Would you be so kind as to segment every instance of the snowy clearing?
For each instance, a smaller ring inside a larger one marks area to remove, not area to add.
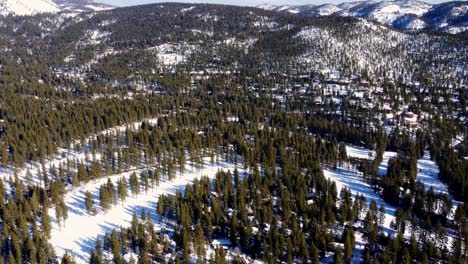
[[[209,163],[209,159],[205,158],[203,168],[199,170],[189,167],[182,175],[171,181],[163,182],[153,190],[148,191],[148,193],[141,192],[137,197],[129,196],[123,204],[119,204],[106,212],[100,212],[95,215],[87,215],[85,207],[85,193],[89,190],[93,195],[96,204],[99,186],[107,182],[107,177],[80,187],[65,196],[65,201],[69,209],[69,216],[61,228],[54,219],[53,228],[50,241],[59,257],[66,252],[73,254],[79,263],[87,263],[90,251],[94,246],[97,235],[103,236],[105,233],[121,226],[129,226],[133,213],[140,214],[143,209],[155,219],[154,213],[159,196],[165,194],[174,194],[179,190],[183,190],[187,184],[192,184],[195,179],[205,176],[213,179],[219,170],[229,171],[233,172],[237,168],[235,164],[223,162]],[[128,178],[132,172],[126,172],[126,173],[115,175],[110,178],[114,184],[121,178]],[[50,216],[54,215],[53,209],[51,209]],[[156,225],[157,230],[162,227]],[[239,168],[240,174],[243,171]]]
[[[430,155],[428,151],[425,151],[422,159],[418,160],[417,165],[418,170],[417,179],[422,182],[425,186],[426,190],[430,189],[431,186],[436,193],[444,193],[448,194],[448,190],[446,185],[441,181],[440,181],[438,177],[439,169],[435,162],[430,159]]]
[[[390,228],[390,224],[395,218],[396,208],[384,202],[382,198],[375,192],[372,189],[362,176],[362,173],[355,169],[341,168],[335,169],[327,167],[323,167],[324,176],[328,179],[336,182],[338,193],[344,187],[348,188],[352,192],[353,198],[358,194],[362,194],[366,198],[368,202],[375,200],[379,208],[383,204],[386,210],[384,225],[384,229],[387,234],[392,234],[395,232]]]
[[[440,180],[438,174],[439,174],[439,170],[438,166],[435,162],[431,160],[429,151],[425,151],[423,158],[418,160],[417,165],[418,171],[417,176],[417,180],[421,181],[424,185],[426,190],[428,190],[432,187],[435,193],[443,193],[448,195],[452,199],[454,206],[453,210],[455,210],[461,202],[455,200],[449,192],[447,185]]]
[[[346,145],[346,151],[349,158],[353,158],[366,159],[370,160],[374,159],[375,155],[375,151],[366,149],[367,148],[350,145]]]

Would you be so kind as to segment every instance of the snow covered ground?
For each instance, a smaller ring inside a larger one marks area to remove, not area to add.
[[[417,176],[417,180],[421,181],[424,185],[426,190],[428,190],[432,187],[435,193],[443,193],[449,195],[453,202],[454,206],[453,210],[455,210],[461,202],[455,200],[449,192],[447,185],[440,180],[438,175],[439,173],[439,169],[436,163],[431,160],[429,151],[425,151],[423,158],[418,160],[417,165],[418,171]]]
[[[60,165],[65,168],[68,160],[72,160],[78,162],[85,162],[88,157],[91,160],[100,159],[100,155],[98,152],[93,158],[90,154],[87,158],[86,152],[89,148],[84,145],[79,152],[72,149],[58,148],[57,154],[50,158],[45,160],[44,164],[48,174],[51,167],[58,169]],[[26,164],[22,169],[16,169],[16,173],[21,180],[27,184],[36,185],[41,185],[40,176],[42,172],[42,164],[36,161]],[[128,128],[134,131],[139,129],[142,122],[145,121],[152,125],[156,125],[158,118],[148,118],[141,121],[130,123],[130,124],[113,127],[100,132],[97,134],[103,135],[107,135],[110,133],[124,132]],[[11,167],[0,166],[0,179],[7,180],[15,174],[15,170]],[[84,142],[76,141],[72,145],[80,143],[86,145],[92,140],[96,138],[96,134],[86,138]],[[27,176],[29,172],[30,177]]]
[[[388,163],[390,159],[397,156],[397,153],[392,151],[385,151],[383,155],[383,159],[379,166],[378,170],[378,174],[379,176],[383,176],[387,174]]]
[[[436,193],[444,193],[448,194],[448,190],[446,185],[440,181],[438,177],[439,169],[435,162],[430,159],[430,155],[428,151],[425,151],[422,159],[418,160],[417,164],[418,172],[417,176],[417,180],[421,181],[425,186],[427,191],[432,187]]]
[[[395,218],[396,208],[384,202],[382,198],[369,186],[362,176],[361,172],[354,168],[346,164],[340,168],[336,169],[323,166],[323,171],[326,178],[335,182],[339,192],[344,186],[352,192],[353,198],[360,194],[364,195],[368,202],[375,200],[378,206],[383,204],[386,210],[385,219],[383,228],[386,233],[391,236],[397,233],[390,227]],[[436,163],[430,159],[429,151],[425,151],[424,156],[418,160],[417,165],[418,169],[417,180],[421,181],[425,186],[427,191],[431,186],[436,193],[444,193],[449,195],[452,199],[454,203],[453,212],[460,203],[454,200],[448,191],[447,185],[438,178],[439,169]],[[375,156],[375,152],[360,147],[350,146],[346,146],[348,155],[350,157],[365,159],[370,159]],[[360,263],[362,260],[362,251],[364,248],[364,241],[362,233],[356,231],[356,246],[353,255],[352,263]],[[383,160],[379,166],[378,175],[385,176],[387,172],[388,162],[390,158],[397,156],[396,152],[386,151],[383,156]],[[450,245],[453,240],[453,236],[450,231],[445,244]],[[410,231],[407,229],[405,233],[406,238],[410,237]]]
[[[6,16],[11,14],[14,15],[32,15],[40,13],[55,13],[60,11],[59,7],[56,4],[49,0],[3,0],[0,9],[0,15]]]
[[[349,158],[356,158],[363,159],[367,159],[371,160],[375,158],[375,151],[369,150],[363,147],[356,146],[352,145],[346,145],[346,151]]]
[[[382,198],[374,191],[372,189],[362,176],[362,173],[356,169],[344,168],[332,169],[334,168],[323,167],[324,176],[328,179],[336,182],[338,193],[344,187],[348,188],[352,192],[353,198],[357,195],[360,194],[364,195],[368,202],[375,200],[379,208],[383,204],[386,210],[384,225],[384,229],[387,234],[392,234],[395,232],[390,228],[390,224],[395,218],[396,208],[384,202]]]
[[[73,254],[79,263],[87,263],[90,251],[95,246],[95,240],[98,235],[103,236],[105,233],[121,226],[129,226],[134,212],[140,214],[142,210],[150,214],[155,218],[154,214],[159,196],[163,194],[175,194],[177,190],[183,190],[187,184],[191,184],[197,178],[204,176],[214,178],[217,172],[221,170],[233,172],[237,168],[235,164],[223,162],[209,163],[208,157],[202,169],[191,169],[191,166],[187,166],[187,170],[173,181],[162,182],[153,190],[148,191],[148,193],[142,192],[136,197],[130,195],[123,204],[119,204],[106,212],[101,211],[95,215],[88,215],[86,212],[84,198],[87,191],[92,193],[96,204],[98,201],[98,192],[99,186],[107,182],[107,178],[92,182],[76,189],[72,191],[65,196],[65,201],[69,208],[69,216],[61,228],[54,219],[53,228],[50,241],[59,257],[66,252]],[[109,177],[115,185],[120,178],[128,178],[132,172],[125,173]],[[50,216],[54,215],[53,209],[51,209]],[[243,173],[240,167],[239,172]],[[137,170],[137,174],[141,171]]]
[[[346,164],[340,168],[335,169],[323,166],[323,171],[326,178],[335,181],[339,193],[344,186],[352,192],[354,198],[358,194],[363,194],[369,203],[373,200],[375,200],[379,208],[383,204],[386,210],[384,225],[385,232],[391,234],[395,232],[390,227],[390,223],[394,220],[395,216],[396,208],[384,202],[382,198],[377,194],[365,180],[362,175],[362,172],[358,171],[357,169]],[[375,158],[375,151],[352,145],[346,145],[347,157],[371,160]],[[383,162],[379,165],[379,175],[385,175],[387,168],[389,159],[396,156],[397,152],[384,152]]]

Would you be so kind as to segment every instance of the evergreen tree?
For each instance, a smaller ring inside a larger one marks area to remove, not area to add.
[[[69,255],[67,254],[69,253],[65,253],[62,258],[61,263],[62,264],[73,264],[76,262],[72,259],[74,258]]]
[[[121,263],[121,254],[120,241],[116,231],[114,230],[112,231],[111,240],[111,245],[113,257],[113,262],[117,264]]]
[[[341,248],[337,248],[335,251],[333,262],[335,264],[342,264],[344,263],[343,258],[343,254]]]
[[[41,226],[43,235],[47,238],[50,238],[51,229],[52,229],[51,225],[51,221],[46,208],[43,208],[42,211]]]
[[[91,192],[87,191],[85,195],[85,205],[87,213],[90,214],[94,213],[94,204]]]
[[[205,249],[205,236],[204,236],[202,227],[200,223],[201,222],[198,222],[195,228],[194,240],[193,240],[195,251],[197,255],[198,259],[197,262],[202,263],[204,263]]]

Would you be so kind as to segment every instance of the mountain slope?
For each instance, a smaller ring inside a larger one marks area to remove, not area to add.
[[[40,13],[54,13],[60,10],[58,6],[54,3],[48,0],[0,0],[0,15],[6,16],[9,15],[32,15]]]
[[[417,1],[409,0],[410,1],[404,0],[406,1],[394,1],[370,2],[363,3],[357,6],[347,9],[341,11],[336,14],[339,15],[347,15],[359,17],[369,18],[385,24],[391,25],[399,18],[406,15],[413,15],[420,16],[427,12],[431,7],[431,5],[426,3]]]
[[[62,11],[84,12],[93,11],[97,11],[108,10],[114,8],[113,6],[106,4],[96,2],[91,0],[0,0],[0,15],[6,16],[13,15],[28,16],[43,13],[56,13]]]
[[[451,220],[452,198],[437,198],[438,208],[446,208],[445,216],[423,203],[424,197],[439,197],[423,186],[438,186],[443,192],[464,179],[463,165],[438,169],[427,156],[420,162],[417,150],[434,143],[434,151],[445,153],[440,143],[450,148],[452,136],[466,133],[463,127],[467,115],[466,96],[468,45],[464,37],[420,32],[409,34],[363,18],[334,16],[306,17],[276,13],[255,8],[215,5],[177,4],[154,4],[93,13],[53,14],[3,18],[0,24],[0,162],[0,179],[5,179],[8,199],[0,229],[12,231],[1,248],[0,260],[15,251],[24,261],[5,261],[9,263],[30,263],[21,251],[32,239],[38,249],[50,247],[50,263],[56,263],[54,254],[73,253],[78,263],[89,263],[97,236],[109,249],[122,238],[130,237],[137,242],[121,240],[126,249],[101,254],[119,261],[124,253],[174,263],[190,245],[195,230],[207,241],[224,240],[233,242],[226,251],[240,252],[256,260],[269,251],[278,262],[287,263],[287,254],[294,256],[292,263],[306,262],[309,248],[322,256],[334,248],[350,248],[350,234],[355,227],[358,246],[350,263],[358,263],[372,247],[374,257],[407,250],[414,240],[422,253],[434,240],[424,234],[432,230],[448,230],[433,251],[442,252],[461,231]],[[132,231],[105,236],[110,229],[126,230],[134,213],[142,215],[151,212],[149,219],[157,219],[161,227],[149,232],[154,243],[145,239],[140,231],[138,242]],[[220,175],[214,182],[193,180],[196,175],[214,176],[217,168],[234,171],[236,163],[246,170],[246,175]],[[449,188],[433,182],[437,170],[456,172]],[[400,224],[411,228],[399,235],[400,214],[404,209],[411,217]],[[222,163],[211,170],[201,169],[208,160],[211,164]],[[429,214],[440,220],[436,227],[430,226]],[[187,246],[178,246],[185,232],[189,238]],[[358,144],[360,148],[353,153],[344,143]],[[50,240],[46,232],[49,214],[52,219]],[[434,263],[452,252],[430,257]],[[381,204],[388,203],[378,212],[371,199]],[[380,263],[397,262],[398,255],[390,261],[378,259]],[[145,254],[147,245],[152,245],[152,254]],[[200,218],[182,217],[176,219],[177,213]],[[187,253],[183,260],[187,262],[194,253]],[[465,189],[453,188],[464,197]],[[304,256],[294,255],[301,246]],[[192,173],[177,178],[188,168]],[[331,8],[322,5],[322,14]],[[280,241],[284,235],[289,246]],[[330,262],[323,257],[317,263]],[[422,130],[411,130],[415,124]],[[293,247],[293,253],[282,252]],[[22,182],[34,187],[21,187]],[[91,263],[105,263],[99,259]]]
[[[399,0],[397,1],[385,0],[383,1],[360,1],[335,5],[331,4],[320,5],[286,6],[260,5],[260,8],[282,13],[288,13],[297,14],[301,16],[348,16],[359,17],[377,21],[384,24],[403,30],[432,30],[441,31],[449,33],[460,33],[468,30],[468,2],[464,1],[449,2],[436,5],[432,5],[421,1],[413,0]]]
[[[99,11],[112,9],[115,7],[110,5],[102,3],[98,3],[94,1],[90,0],[52,0],[58,5],[59,5],[62,10],[73,11]]]
[[[424,14],[423,18],[429,23],[436,29],[442,30],[451,33],[456,33],[463,32],[468,30],[468,2],[448,2],[433,7],[428,12]]]

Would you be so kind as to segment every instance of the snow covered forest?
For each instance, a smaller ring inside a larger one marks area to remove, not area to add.
[[[321,263],[466,263],[468,259],[468,166],[467,111],[468,48],[466,35],[428,32],[406,32],[363,18],[328,16],[310,17],[246,7],[165,3],[113,9],[42,13],[31,16],[1,16],[0,24],[0,196],[0,263]]]

